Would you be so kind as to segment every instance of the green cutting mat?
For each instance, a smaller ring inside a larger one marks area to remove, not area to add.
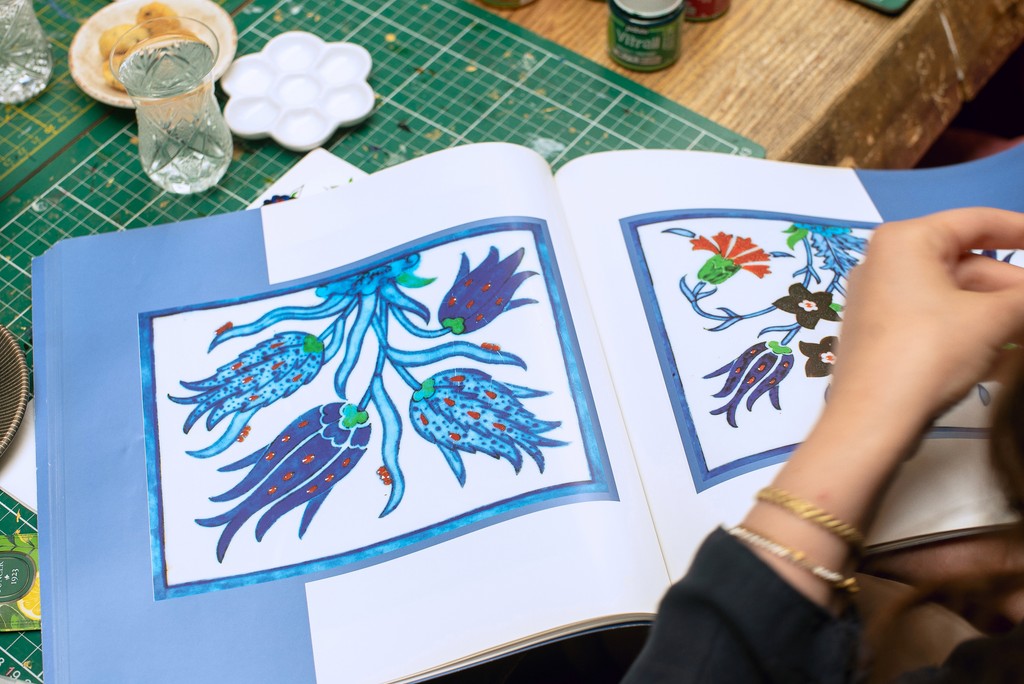
[[[352,41],[367,47],[375,61],[371,83],[379,97],[375,114],[362,126],[335,134],[326,147],[369,173],[403,160],[463,143],[501,140],[529,145],[545,153],[554,167],[588,152],[629,148],[658,147],[711,150],[737,154],[763,155],[759,146],[634,83],[469,4],[455,0],[335,1],[331,0],[225,2],[236,9],[240,55],[260,50],[270,38],[286,30],[308,30],[329,41]],[[40,167],[25,161],[8,175],[20,179],[4,185],[8,195],[0,204],[0,322],[23,340],[30,354],[30,261],[60,238],[124,229],[241,209],[301,157],[269,142],[238,142],[234,163],[218,187],[199,196],[181,197],[162,192],[142,175],[137,158],[132,113],[94,105],[68,81],[65,54],[75,16],[85,16],[82,2],[63,2],[59,13],[49,5],[36,5],[57,42],[54,84],[44,97],[6,114],[5,131],[64,112],[70,120],[43,142],[28,157],[51,159]],[[14,133],[4,145],[23,144]]]
[[[680,148],[763,156],[761,147],[628,80],[460,0],[231,0],[220,2],[234,14],[239,33],[238,55],[259,51],[271,37],[288,30],[308,30],[328,41],[350,41],[366,46],[375,61],[371,82],[378,97],[375,114],[358,128],[338,132],[325,147],[368,172],[462,143],[504,140],[529,146],[545,155],[554,168],[589,152],[635,148]],[[236,141],[235,159],[219,186],[198,196],[182,197],[162,192],[142,175],[137,156],[133,113],[96,104],[75,87],[67,72],[66,50],[81,20],[104,4],[101,0],[55,0],[35,7],[54,45],[55,71],[45,94],[25,105],[0,109],[0,322],[20,338],[31,364],[30,262],[59,239],[138,227],[242,209],[302,156],[265,141]],[[38,632],[0,636],[0,675],[16,662],[24,679],[41,680]],[[0,493],[0,514],[1,531],[10,531],[18,505]],[[20,524],[34,529],[35,518],[25,509]]]
[[[20,105],[0,105],[0,199],[6,199],[29,177],[45,165],[47,160],[114,110],[91,99],[78,89],[68,71],[67,55],[71,41],[82,22],[106,4],[106,0],[36,0],[35,7],[38,18],[52,45],[54,69],[49,85],[42,95]],[[220,3],[230,10],[244,4],[244,0],[232,0]],[[123,115],[125,121],[131,115]]]
[[[0,675],[31,682],[42,682],[42,660],[39,630],[26,632],[0,632]],[[29,508],[24,507],[0,490],[0,528],[5,534],[14,532],[29,533],[37,533],[36,516]]]
[[[0,111],[0,197],[6,197],[13,187],[45,161],[47,149],[70,140],[84,127],[94,121],[97,113],[101,113],[102,106],[81,93],[72,81],[67,68],[67,53],[72,37],[81,23],[61,8],[36,3],[37,15],[52,44],[55,67],[49,86],[41,96],[21,105],[4,105]],[[92,12],[102,6],[102,2],[93,2]],[[82,15],[87,16],[88,8],[82,6]]]

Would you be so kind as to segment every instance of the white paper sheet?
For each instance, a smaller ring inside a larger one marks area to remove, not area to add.
[[[31,399],[26,406],[23,418],[15,437],[0,460],[0,488],[23,504],[35,511],[37,507],[35,427],[34,405]]]
[[[654,611],[667,579],[586,302],[571,255],[549,173],[542,159],[528,150],[502,145],[483,145],[456,149],[380,172],[358,183],[358,188],[341,188],[303,201],[263,207],[269,273],[274,281],[285,281],[372,256],[384,250],[457,226],[497,216],[539,217],[547,223],[616,484],[619,500],[571,503],[529,513],[377,565],[307,584],[310,624],[318,682],[386,681],[482,649],[577,621],[621,612]],[[447,496],[458,497],[470,491],[478,464],[467,455],[467,482],[464,492],[457,487]],[[527,326],[508,350],[524,346],[527,337],[545,346],[539,331]],[[443,179],[443,183],[424,184],[423,178]],[[557,459],[557,449],[550,449],[545,458]]]
[[[620,219],[659,212],[702,210],[698,215],[720,217],[706,223],[698,220],[671,223],[709,237],[745,221],[729,218],[739,212],[828,218],[840,222],[880,222],[879,214],[852,170],[767,162],[707,153],[660,151],[637,151],[591,155],[564,166],[555,179],[572,229],[572,237],[594,308],[619,400],[673,578],[683,575],[700,540],[717,524],[737,522],[749,506],[754,491],[768,482],[777,466],[768,465],[711,486],[699,493],[686,457],[645,306],[637,286]],[[763,396],[750,412],[740,406],[737,418],[741,428],[756,428],[767,439],[789,444],[817,418],[813,400],[802,409],[789,437],[778,435],[772,421],[777,412]],[[744,341],[728,328],[711,345],[693,353],[708,357],[695,366],[690,382],[726,363],[755,339]],[[726,298],[730,287],[771,286],[747,272],[722,285],[713,302]],[[772,273],[784,279],[800,266],[796,258],[771,258]],[[669,250],[672,238],[680,242],[679,253],[695,254],[686,237],[667,235],[658,249]],[[683,340],[671,349],[683,374],[689,349]],[[675,302],[680,320],[693,314],[676,285]],[[704,414],[728,398],[703,397],[699,409]],[[780,391],[783,409],[798,409],[784,387]],[[711,433],[702,435],[709,446],[721,447],[724,440]],[[724,447],[727,454],[741,455],[743,441]],[[764,250],[786,248],[784,239],[765,245]],[[731,430],[722,416],[711,416],[727,434]],[[653,259],[671,260],[671,254],[654,252]],[[695,331],[718,324],[712,321],[698,324]],[[692,270],[679,270],[690,275],[689,285],[696,284]],[[725,302],[706,305],[714,313]],[[804,358],[795,350],[796,361],[802,369]],[[704,382],[720,386],[724,377]],[[722,357],[717,365],[710,360],[716,353]],[[736,235],[758,238],[732,229]],[[826,336],[828,325],[823,323],[821,334]]]

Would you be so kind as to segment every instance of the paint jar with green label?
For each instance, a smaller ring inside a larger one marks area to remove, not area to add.
[[[610,10],[608,33],[609,56],[621,66],[640,71],[652,71],[664,68],[674,63],[680,56],[682,23],[684,0],[609,0]]]

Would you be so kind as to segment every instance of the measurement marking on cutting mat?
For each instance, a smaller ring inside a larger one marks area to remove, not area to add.
[[[91,152],[81,161],[43,192],[38,197],[43,197],[59,187],[68,179],[72,177],[91,161],[105,148],[122,134],[127,134],[131,124],[125,124],[121,129],[112,136],[109,141]],[[4,228],[11,225],[29,211],[34,203],[29,203],[12,217],[8,223],[4,224]]]
[[[473,122],[471,126],[458,137],[455,142],[456,144],[460,142],[481,123],[487,119],[489,115],[517,90],[527,90],[517,83],[514,87],[508,90],[502,95],[480,116]],[[524,80],[538,71],[538,69],[550,59],[550,56],[545,56],[534,65],[521,79]],[[472,63],[467,57],[466,61]]]
[[[53,188],[64,196],[72,200],[96,216],[117,228],[121,228],[118,224],[89,204],[80,199],[61,186],[57,186]]]
[[[556,165],[579,141],[584,140],[591,130],[597,127],[597,122],[607,115],[615,107],[621,102],[624,96],[623,93],[619,93],[613,101],[578,134],[556,157],[551,163],[552,166]]]
[[[42,682],[41,677],[36,674],[22,664],[22,659],[17,658],[7,650],[0,646],[0,653],[4,654],[14,662],[17,663],[18,671],[22,671],[22,675],[28,676],[37,682]],[[32,643],[32,646],[37,653],[39,649]]]
[[[34,532],[38,531],[35,525],[28,523],[24,517],[19,516],[18,512],[13,509],[1,500],[0,501],[0,507],[4,508],[12,515],[19,519],[19,521]]]
[[[20,266],[9,257],[5,255],[0,255],[0,257],[9,265],[17,270],[22,274],[27,277],[31,277],[31,273]],[[0,505],[3,505],[1,501]]]

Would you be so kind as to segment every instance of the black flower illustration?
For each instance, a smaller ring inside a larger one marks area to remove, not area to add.
[[[838,305],[834,305],[832,293],[828,292],[811,292],[805,287],[797,282],[789,287],[789,295],[776,300],[773,304],[780,310],[790,313],[795,314],[797,323],[802,327],[810,329],[815,328],[819,320],[839,321],[840,319],[837,309]]]
[[[817,344],[800,341],[799,346],[801,353],[808,357],[805,366],[805,373],[807,377],[824,377],[830,375],[836,359],[836,345],[838,338],[834,336],[827,336]]]

